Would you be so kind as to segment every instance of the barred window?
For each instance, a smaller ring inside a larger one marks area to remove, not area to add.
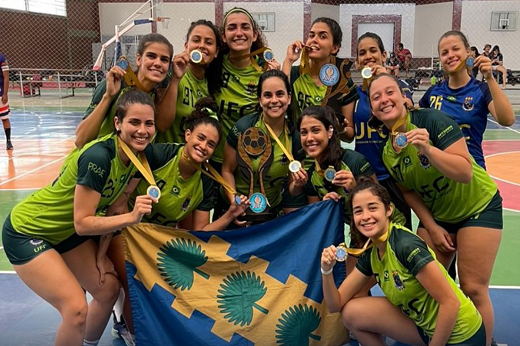
[[[66,16],[66,0],[0,0],[0,8],[4,8],[17,10],[29,12],[49,14],[53,15],[62,16]]]

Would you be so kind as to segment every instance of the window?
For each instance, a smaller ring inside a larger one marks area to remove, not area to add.
[[[66,0],[0,0],[0,8],[5,8],[23,11],[48,14],[60,16],[66,16]]]

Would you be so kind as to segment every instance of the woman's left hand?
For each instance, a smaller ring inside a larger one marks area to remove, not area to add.
[[[332,184],[342,187],[347,190],[351,190],[356,186],[356,182],[354,177],[351,171],[349,170],[341,170],[337,172],[336,172],[333,181],[332,179]]]
[[[105,281],[105,275],[107,274],[111,274],[117,277],[117,273],[113,264],[110,260],[106,255],[96,259],[96,265],[99,271],[100,276],[99,278],[99,282],[100,286],[103,286]]]
[[[487,57],[482,55],[475,59],[474,66],[478,68],[483,76],[486,80],[486,81],[492,79],[493,77],[492,68],[492,64],[491,60]]]
[[[241,195],[239,196],[240,200],[240,204],[237,204],[235,200],[233,198],[233,201],[228,210],[232,215],[235,218],[239,216],[244,215],[246,210],[250,207],[251,202],[249,200],[247,196]]]
[[[420,153],[427,156],[429,152],[431,147],[429,139],[429,135],[428,131],[424,128],[418,128],[408,132],[405,134],[409,144],[415,145],[418,149]]]
[[[339,201],[341,197],[338,193],[333,191],[334,192],[330,192],[325,195],[322,200],[324,200],[323,201],[332,199],[333,200],[336,202],[338,202]]]

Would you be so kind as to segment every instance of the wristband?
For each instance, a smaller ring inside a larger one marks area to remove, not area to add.
[[[324,275],[330,275],[333,271],[333,267],[332,267],[328,270],[327,271],[323,270],[324,269],[320,267],[321,273]]]

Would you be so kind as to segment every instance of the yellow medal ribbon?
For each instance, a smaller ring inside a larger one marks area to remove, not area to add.
[[[139,90],[144,91],[145,91],[144,87],[143,86],[138,79],[137,76],[130,66],[130,64],[125,56],[121,56],[118,61],[117,65],[121,67],[120,65],[121,61],[127,62],[126,63],[126,67],[125,72],[126,72],[124,76],[125,82],[128,86],[136,86]]]
[[[138,152],[142,162],[139,161],[136,156],[124,141],[118,138],[118,142],[120,146],[131,161],[143,176],[150,185],[157,186],[151,169],[144,153],[145,152]]]
[[[448,74],[452,75],[456,73],[466,67],[466,59],[464,59],[456,68],[456,69]]]
[[[396,130],[402,125],[406,122],[408,115],[408,113],[403,117],[398,120],[392,127],[391,133],[394,138],[397,133]]]
[[[269,132],[271,136],[277,143],[290,162],[294,161],[294,159],[290,151],[287,150],[276,135],[275,133],[268,123],[264,120],[264,123]],[[287,146],[289,143],[288,130],[286,126],[284,126],[285,139]]]
[[[374,244],[378,243],[382,243],[386,241],[388,237],[388,231],[381,236],[376,240],[372,242],[372,239],[369,238],[361,249],[352,248],[348,248],[345,243],[341,243],[338,247],[343,247],[347,253],[352,255],[355,256],[359,256],[365,252],[365,251],[374,246]]]
[[[229,57],[229,60],[232,62],[241,60],[249,57],[254,68],[258,71],[263,71],[267,70],[268,66],[267,62],[262,69],[258,64],[254,58],[256,56],[262,53],[268,49],[270,48],[266,47],[262,47],[252,52],[235,57]]]
[[[219,183],[230,193],[234,195],[238,195],[236,191],[215,169],[209,164],[205,162],[203,163],[205,167],[210,171],[208,172],[202,169],[198,164],[194,163],[192,159],[185,153],[183,147],[181,156],[185,159],[186,163],[187,162],[198,170],[202,173]]]

